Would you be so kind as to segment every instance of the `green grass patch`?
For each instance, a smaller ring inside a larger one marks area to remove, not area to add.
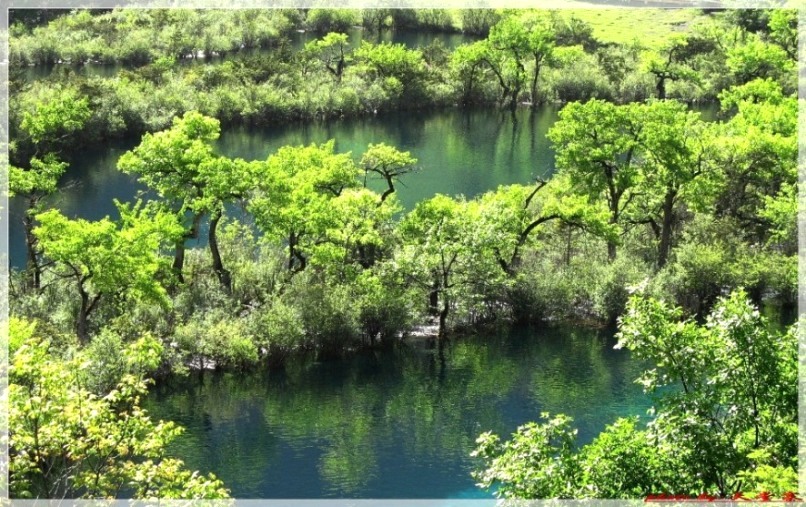
[[[686,32],[693,26],[706,20],[710,17],[698,9],[621,8],[612,8],[582,9],[570,9],[562,11],[565,16],[573,16],[590,24],[593,28],[595,37],[604,42],[631,43],[637,39],[643,46],[657,46],[667,40],[671,34]]]

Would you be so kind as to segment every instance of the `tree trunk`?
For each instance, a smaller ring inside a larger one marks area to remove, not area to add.
[[[221,210],[217,210],[212,214],[210,222],[208,239],[213,261],[213,268],[217,276],[222,287],[227,293],[231,293],[231,275],[229,271],[224,268],[219,249],[217,238],[217,227],[222,215]]]
[[[181,284],[184,284],[185,282],[183,275],[183,271],[185,255],[185,242],[186,238],[184,237],[176,242],[174,259],[172,269],[176,277],[176,281]]]
[[[174,259],[172,267],[177,280],[180,283],[184,283],[183,271],[185,258],[185,243],[187,239],[194,239],[198,237],[199,226],[202,215],[197,213],[198,214],[194,214],[193,221],[190,230],[186,232],[182,238],[176,243]]]
[[[667,262],[671,247],[671,243],[673,220],[673,211],[676,194],[676,190],[669,188],[664,199],[663,210],[662,224],[658,254],[658,269],[662,268]]]
[[[81,286],[79,290],[81,298],[81,303],[77,317],[76,326],[76,333],[79,339],[79,343],[82,345],[88,344],[89,340],[89,314],[91,310],[91,305],[89,295]]]
[[[658,79],[656,87],[658,94],[658,99],[661,100],[665,100],[666,98],[665,78],[658,78]]]
[[[449,305],[449,301],[447,297],[443,297],[443,307],[439,314],[439,326],[438,335],[440,342],[443,340],[446,334],[446,324],[450,306]]]
[[[532,110],[537,108],[537,86],[540,69],[540,64],[538,58],[535,58],[535,69],[532,82],[531,89],[531,98],[532,102],[531,106]]]
[[[510,110],[513,115],[515,114],[517,106],[517,101],[520,90],[520,89],[517,88],[512,90],[510,98],[509,107]]]
[[[438,306],[439,300],[439,283],[435,280],[432,286],[431,290],[429,294],[429,313],[432,315],[437,315],[439,312]]]
[[[33,200],[23,219],[24,228],[26,240],[26,246],[27,256],[26,269],[28,277],[28,285],[33,289],[38,290],[41,286],[41,268],[39,264],[36,247],[37,241],[36,237],[33,233],[34,223],[33,217],[30,214],[35,204]]]

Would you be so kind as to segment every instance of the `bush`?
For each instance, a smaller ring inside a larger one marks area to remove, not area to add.
[[[311,9],[307,14],[305,22],[308,29],[318,33],[337,32],[345,33],[354,26],[358,25],[359,21],[358,11],[353,9],[335,9],[328,8],[324,9]]]

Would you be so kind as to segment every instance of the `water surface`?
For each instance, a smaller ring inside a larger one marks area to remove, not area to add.
[[[505,437],[522,424],[537,419],[542,411],[572,415],[579,430],[579,444],[585,444],[619,416],[644,415],[652,402],[634,382],[642,367],[627,351],[614,350],[612,332],[574,329],[534,329],[522,328],[455,340],[446,349],[443,360],[427,340],[411,341],[395,350],[369,351],[344,360],[319,362],[301,358],[283,371],[262,371],[249,374],[208,374],[172,379],[153,390],[145,405],[154,416],[175,421],[188,429],[169,450],[186,461],[190,468],[215,473],[238,498],[456,498],[491,496],[476,487],[470,473],[476,462],[469,455],[479,434],[490,429]]]

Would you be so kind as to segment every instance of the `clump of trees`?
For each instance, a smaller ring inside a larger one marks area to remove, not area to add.
[[[432,25],[426,12],[374,9],[361,13],[313,9],[306,13],[318,36],[294,52],[282,39],[296,27],[306,26],[303,14],[296,11],[139,11],[118,10],[92,15],[88,10],[65,15],[28,35],[22,26],[12,36],[12,61],[26,62],[25,48],[80,37],[81,42],[61,46],[75,48],[89,43],[100,50],[133,54],[113,60],[128,62],[126,67],[105,77],[67,67],[45,79],[27,82],[21,74],[14,79],[9,114],[12,137],[19,139],[11,159],[20,166],[35,149],[22,134],[22,120],[56,89],[66,90],[91,105],[92,117],[68,134],[72,148],[109,137],[155,132],[169,127],[173,117],[193,110],[227,123],[271,123],[377,114],[387,111],[480,104],[497,105],[513,110],[522,104],[581,101],[595,98],[619,103],[670,98],[690,102],[715,100],[722,90],[758,79],[772,79],[781,84],[786,95],[795,91],[793,36],[794,11],[781,11],[762,23],[736,24],[728,15],[716,16],[658,46],[606,44],[593,38],[591,27],[576,18],[548,11],[462,11],[469,27],[480,22],[484,38],[449,50],[434,45],[414,49],[365,36],[359,43],[347,35],[362,15],[368,27]],[[128,32],[153,34],[160,43],[150,44],[145,55],[131,46],[139,38],[124,37]],[[239,52],[207,64],[183,64],[186,55],[227,53]],[[84,62],[87,58],[62,56],[58,58]],[[262,46],[261,52],[240,50]]]
[[[165,447],[181,433],[181,428],[170,422],[154,421],[140,405],[139,398],[146,393],[147,383],[144,377],[158,367],[163,345],[153,337],[145,336],[125,346],[119,342],[113,356],[95,355],[100,349],[83,349],[73,355],[45,336],[35,323],[13,317],[9,324],[9,455],[9,486],[11,496],[18,499],[53,498],[112,498],[123,495],[144,499],[173,498],[215,499],[228,497],[228,492],[213,475],[204,476],[186,469],[182,461],[168,456]],[[98,370],[112,383],[107,387],[101,386],[91,374]]]

